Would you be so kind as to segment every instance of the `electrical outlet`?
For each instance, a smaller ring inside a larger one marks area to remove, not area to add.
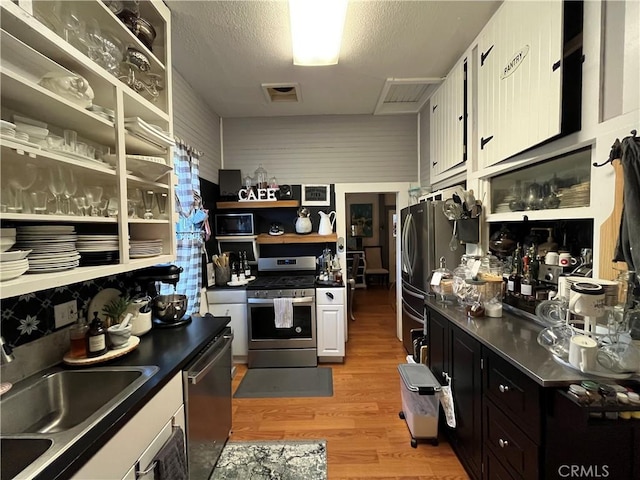
[[[55,328],[60,328],[64,326],[76,322],[78,313],[77,310],[77,300],[72,300],[65,303],[59,304],[54,306],[54,312]]]

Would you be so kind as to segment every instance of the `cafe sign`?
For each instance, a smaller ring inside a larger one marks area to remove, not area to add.
[[[276,193],[280,189],[276,188],[260,188],[256,189],[250,188],[246,188],[244,189],[240,189],[238,193],[238,200],[241,202],[264,201],[277,201]]]

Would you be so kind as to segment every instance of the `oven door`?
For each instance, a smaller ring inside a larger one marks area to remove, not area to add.
[[[315,299],[311,296],[292,299],[293,309],[293,326],[289,328],[276,328],[275,321],[275,312],[273,299],[249,298],[247,311],[248,319],[249,349],[307,348],[316,348],[316,322]]]

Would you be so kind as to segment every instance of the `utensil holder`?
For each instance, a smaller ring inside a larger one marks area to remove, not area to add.
[[[226,286],[228,281],[230,281],[231,275],[230,267],[226,266],[227,267],[219,267],[215,266],[215,284],[218,286]]]

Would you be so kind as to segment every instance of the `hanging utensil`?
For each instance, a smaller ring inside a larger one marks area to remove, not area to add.
[[[453,251],[457,250],[458,246],[457,231],[457,220],[454,220],[453,232],[449,245],[450,250]]]

